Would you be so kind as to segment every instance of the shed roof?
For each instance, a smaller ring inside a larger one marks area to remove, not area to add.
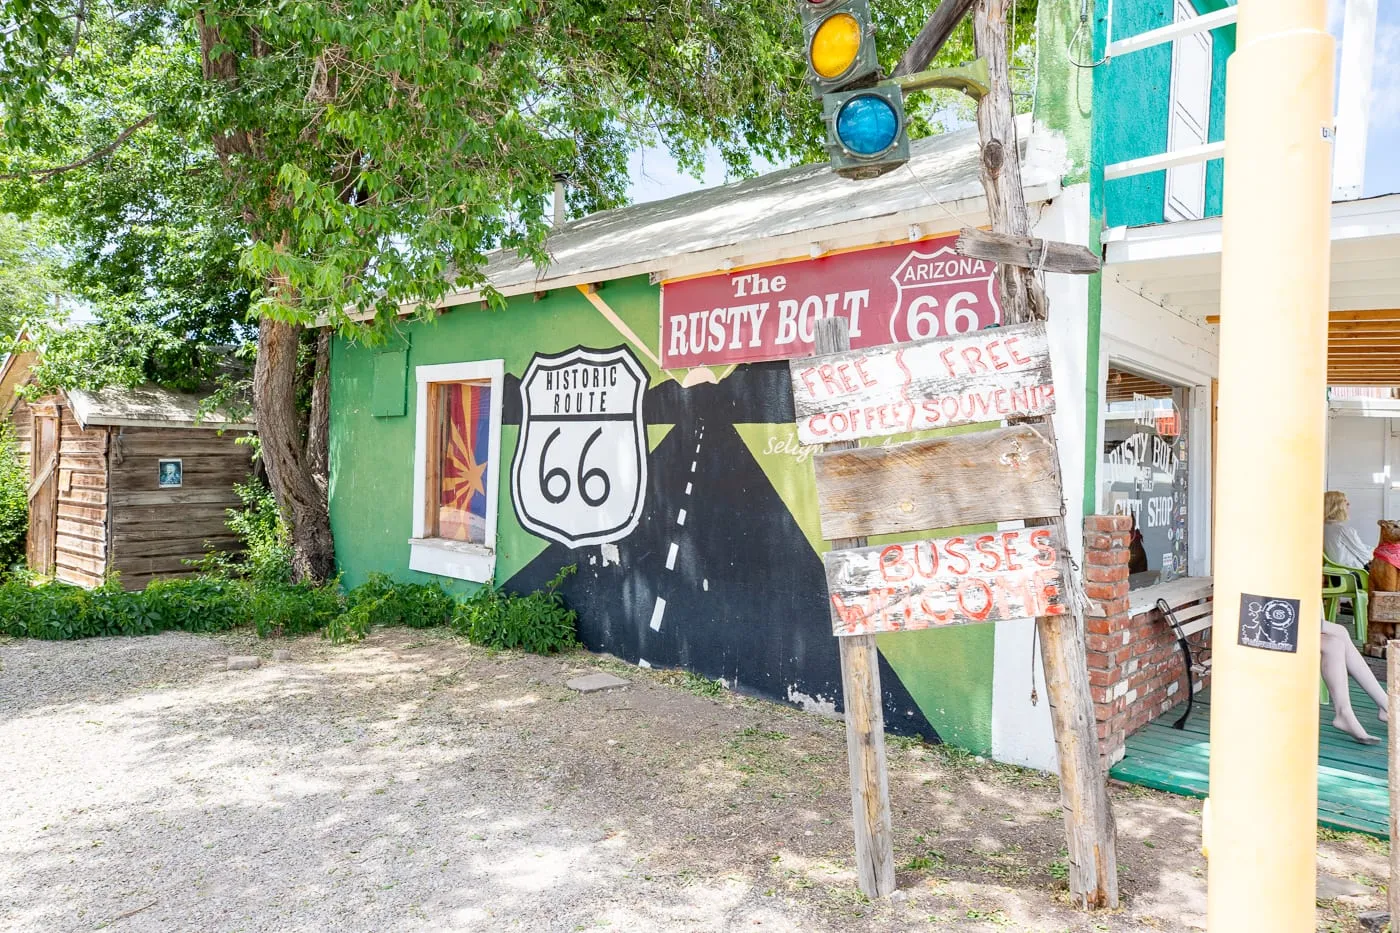
[[[826,163],[809,164],[665,199],[596,213],[560,226],[548,239],[549,265],[542,269],[510,250],[493,253],[484,271],[493,287],[507,295],[650,273],[657,278],[670,278],[744,264],[805,256],[810,252],[878,241],[878,231],[896,231],[902,237],[910,225],[924,225],[924,235],[985,222],[985,201],[979,173],[979,139],[975,128],[916,140],[906,166],[873,180],[854,182],[836,175]],[[1058,194],[1067,163],[1063,139],[1047,131],[1035,130],[1028,114],[1018,119],[1023,182],[1028,202],[1045,201]],[[480,298],[479,290],[462,288],[440,302],[448,306]]]
[[[256,430],[255,423],[238,419],[225,408],[217,408],[199,417],[205,395],[180,392],[152,384],[134,387],[110,386],[97,391],[67,390],[65,394],[78,421],[85,428],[91,425],[179,427],[207,429]],[[7,354],[0,362],[0,411],[8,415],[18,399],[18,390],[29,380],[29,371],[38,359],[39,351],[26,344],[27,335],[22,331],[15,344],[25,349]]]
[[[110,386],[97,391],[70,390],[66,393],[75,416],[83,427],[91,425],[169,427],[214,429],[256,430],[256,423],[238,419],[225,409],[219,408],[201,414],[200,409],[205,400],[204,395],[176,391],[152,384],[145,384],[134,387]]]

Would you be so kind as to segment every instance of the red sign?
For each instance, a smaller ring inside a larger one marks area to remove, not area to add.
[[[1049,528],[1028,528],[1000,532],[833,551],[824,558],[831,602],[834,635],[843,636],[926,629],[944,626],[1066,614],[1064,580],[1059,561],[1059,542]]]
[[[836,315],[849,319],[852,350],[975,331],[1002,321],[994,277],[995,263],[956,255],[953,249],[956,235],[869,249],[662,284],[661,344],[664,369],[797,358],[812,355],[816,320]]]

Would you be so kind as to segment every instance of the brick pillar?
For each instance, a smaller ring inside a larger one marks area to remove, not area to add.
[[[1129,635],[1131,620],[1128,613],[1129,537],[1132,522],[1130,516],[1087,516],[1084,523],[1085,591],[1087,599],[1085,625],[1086,651],[1089,681],[1094,702],[1102,756],[1107,766],[1122,760],[1125,750],[1130,666],[1133,650]]]

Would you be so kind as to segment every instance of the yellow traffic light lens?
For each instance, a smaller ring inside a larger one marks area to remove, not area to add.
[[[834,79],[848,71],[857,59],[861,42],[860,26],[855,17],[848,13],[837,13],[823,21],[814,32],[810,48],[810,60],[813,70],[823,79]]]

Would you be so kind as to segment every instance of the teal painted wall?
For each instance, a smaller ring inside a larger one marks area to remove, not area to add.
[[[1094,200],[1105,216],[1105,226],[1134,226],[1163,222],[1166,172],[1160,172],[1102,183],[1102,166],[1166,152],[1172,48],[1168,43],[1113,59],[1094,70],[1094,161],[1101,189]],[[1173,20],[1173,0],[1115,0],[1113,29],[1115,38],[1124,38],[1167,25]],[[1217,142],[1224,136],[1226,61],[1235,48],[1235,28],[1231,26],[1213,31],[1213,68],[1209,139]],[[1222,208],[1223,160],[1215,160],[1207,164],[1205,216],[1218,216]],[[1094,18],[1096,27],[1095,60],[1103,55],[1107,34],[1107,3],[1098,2]],[[1209,12],[1227,5],[1219,0],[1193,0],[1198,12]]]
[[[684,667],[749,692],[785,701],[841,704],[838,647],[831,631],[820,557],[828,545],[820,539],[811,451],[796,445],[787,363],[766,363],[718,371],[719,382],[686,388],[651,362],[659,335],[659,289],[641,277],[605,283],[597,294],[647,346],[632,348],[650,378],[645,407],[650,449],[646,507],[637,530],[616,543],[618,557],[611,564],[598,546],[573,549],[526,532],[514,513],[508,480],[520,430],[518,381],[535,353],[556,353],[573,347],[614,348],[628,341],[576,288],[510,299],[504,310],[486,311],[473,304],[400,328],[408,347],[403,416],[376,416],[373,411],[397,411],[382,370],[376,394],[375,358],[403,347],[369,348],[338,339],[333,344],[331,383],[331,519],[343,583],[352,587],[377,570],[406,581],[435,579],[408,569],[411,536],[417,365],[504,359],[506,404],[501,433],[502,457],[492,458],[499,515],[496,584],[519,590],[535,589],[567,563],[580,568],[563,592],[581,617],[580,631],[588,647],[661,667]],[[887,721],[894,730],[938,737],[982,754],[991,751],[993,625],[977,625],[880,637]],[[660,632],[649,627],[658,595],[668,600]],[[671,540],[683,549],[674,570],[665,565]],[[465,593],[475,585],[443,579],[452,590]],[[678,507],[690,510],[683,528],[675,527]]]

